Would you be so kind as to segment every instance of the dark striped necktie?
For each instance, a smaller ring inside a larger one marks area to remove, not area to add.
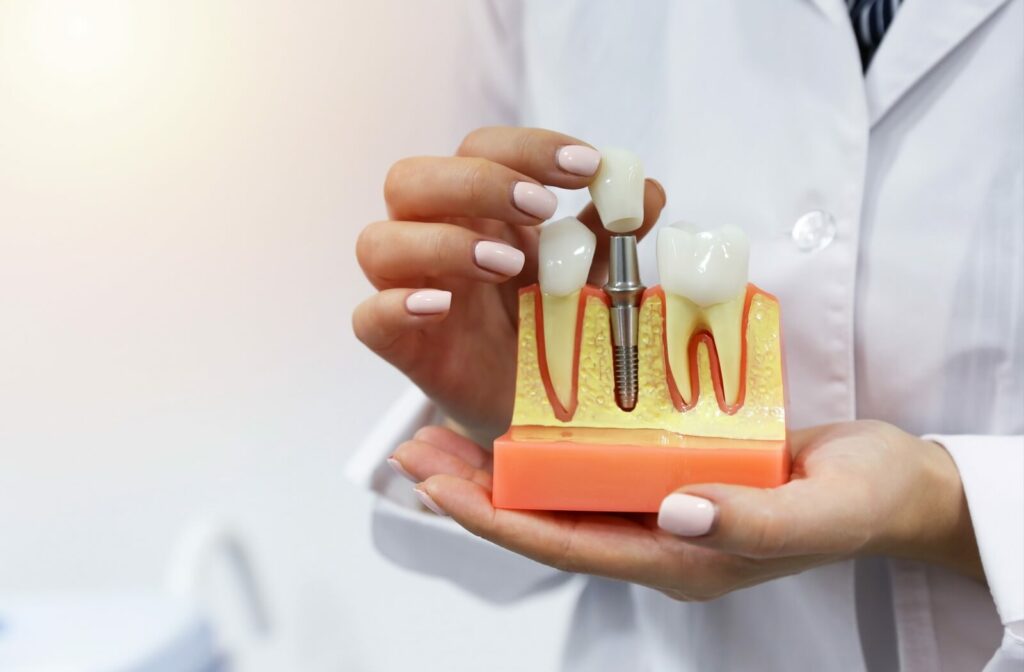
[[[901,0],[846,0],[854,31],[859,45],[863,69],[866,71],[889,26],[890,26],[901,3]]]

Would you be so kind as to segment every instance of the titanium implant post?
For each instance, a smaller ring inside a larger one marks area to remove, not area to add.
[[[640,301],[645,288],[640,282],[638,262],[636,237],[632,235],[617,235],[611,237],[609,260],[609,279],[603,289],[611,301],[610,318],[613,353],[616,403],[623,411],[631,411],[636,406],[638,395],[638,334]]]

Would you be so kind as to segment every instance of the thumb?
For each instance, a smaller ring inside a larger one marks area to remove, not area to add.
[[[832,532],[828,528],[838,521],[829,521],[828,506],[816,502],[801,481],[794,481],[775,489],[766,489],[724,484],[703,484],[682,488],[664,499],[659,510],[658,525],[665,531],[683,537],[695,544],[738,555],[756,558],[788,556],[824,551]]]

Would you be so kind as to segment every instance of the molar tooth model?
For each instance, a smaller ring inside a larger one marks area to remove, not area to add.
[[[644,290],[636,273],[634,232],[643,220],[643,171],[633,154],[607,150],[590,191],[606,228],[612,232],[609,280],[603,290],[586,284],[596,245],[595,235],[574,217],[545,224],[541,234],[539,284],[520,290],[518,367],[512,427],[494,443],[493,503],[500,508],[592,511],[655,512],[665,496],[685,483],[725,482],[764,487],[778,486],[789,478],[790,461],[785,438],[785,399],[778,300],[746,281],[750,245],[742,231],[733,226],[705,232],[681,223],[661,229],[656,245],[661,285]],[[621,359],[622,348],[634,348],[631,362]]]

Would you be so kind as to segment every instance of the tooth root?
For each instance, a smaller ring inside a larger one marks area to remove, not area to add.
[[[556,296],[549,294],[542,294],[544,344],[549,378],[555,395],[564,408],[568,409],[571,403],[572,395],[575,339],[580,290],[564,296]]]
[[[686,405],[693,403],[690,373],[689,344],[692,335],[702,321],[702,309],[688,299],[678,295],[665,293],[665,324],[668,362],[678,393]]]
[[[731,300],[713,305],[704,309],[704,318],[715,342],[721,374],[723,392],[726,404],[732,406],[737,403],[741,384],[741,374],[743,335],[743,314],[745,303],[745,292]]]

